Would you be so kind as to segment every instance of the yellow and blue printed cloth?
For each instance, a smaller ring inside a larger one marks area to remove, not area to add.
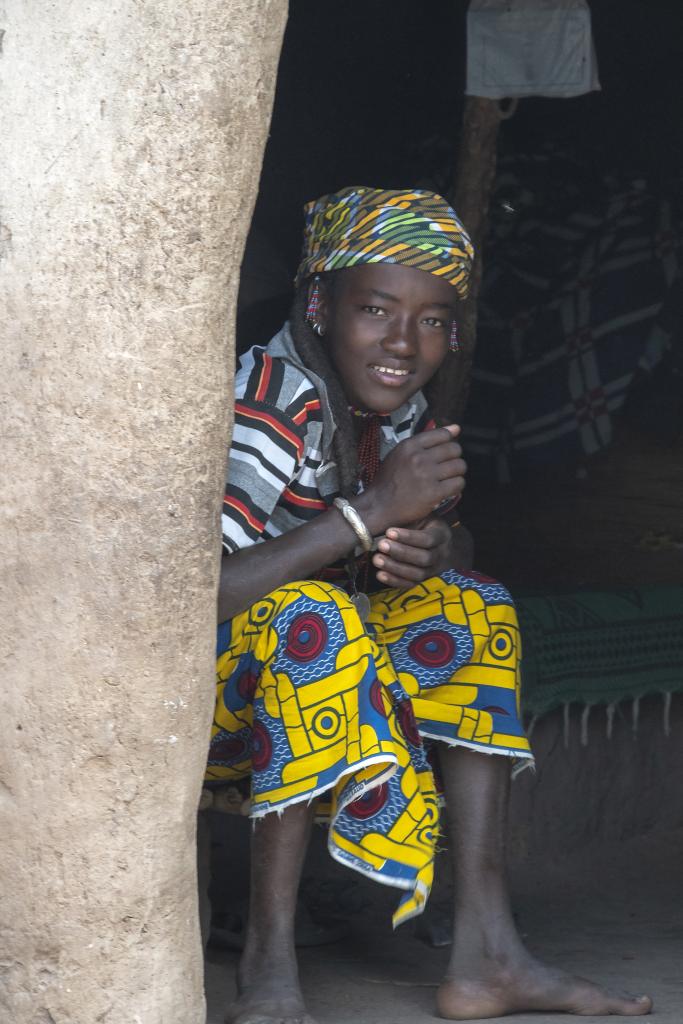
[[[308,581],[286,584],[219,627],[216,706],[206,778],[211,784],[251,777],[253,817],[324,795],[330,806],[329,851],[337,861],[405,892],[393,919],[395,926],[422,911],[431,887],[439,817],[435,782],[426,747],[437,741],[518,759],[532,758],[520,719],[520,637],[515,611],[508,591],[493,579],[450,571],[407,590],[384,590],[372,595],[370,620],[364,624],[346,594],[331,583]]]

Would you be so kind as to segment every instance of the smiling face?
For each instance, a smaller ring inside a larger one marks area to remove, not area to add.
[[[400,265],[380,263],[362,265],[335,272],[332,285],[324,281],[321,294],[318,319],[325,329],[324,344],[342,383],[350,404],[363,411],[388,413],[397,409],[428,382],[443,361],[449,349],[451,323],[455,317],[456,292],[452,286],[427,272]]]

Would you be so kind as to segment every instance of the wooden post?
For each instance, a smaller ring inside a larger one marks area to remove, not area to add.
[[[475,256],[468,298],[462,303],[458,322],[461,353],[453,369],[444,375],[442,387],[448,390],[448,408],[456,422],[460,421],[467,401],[473,356],[476,343],[477,311],[483,264],[482,255],[490,199],[496,167],[498,133],[501,120],[512,114],[514,107],[503,114],[498,101],[482,97],[466,96],[458,160],[451,202],[471,237],[475,250]]]

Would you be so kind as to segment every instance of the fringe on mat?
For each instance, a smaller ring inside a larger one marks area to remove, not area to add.
[[[617,713],[625,702],[614,702],[604,705],[606,738],[611,741],[615,728],[615,720],[623,721],[625,716]],[[588,743],[588,729],[591,713],[600,709],[600,705],[586,704],[581,707],[579,718],[579,745],[586,747]],[[562,730],[564,747],[568,748],[571,740],[572,726],[572,710],[574,705],[570,702],[565,702],[562,706]],[[662,727],[665,738],[671,736],[671,718],[672,692],[665,692],[661,694],[662,700]],[[630,727],[633,738],[637,738],[640,724],[641,697],[631,699]],[[542,714],[535,713],[526,719],[526,736],[530,739]]]

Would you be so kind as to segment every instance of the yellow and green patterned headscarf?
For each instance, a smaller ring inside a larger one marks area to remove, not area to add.
[[[460,298],[466,298],[474,252],[470,239],[458,217],[441,196],[426,190],[383,190],[360,186],[347,188],[305,205],[304,248],[296,279],[297,285],[311,275],[369,263],[394,263],[420,269],[443,279],[455,287]]]

